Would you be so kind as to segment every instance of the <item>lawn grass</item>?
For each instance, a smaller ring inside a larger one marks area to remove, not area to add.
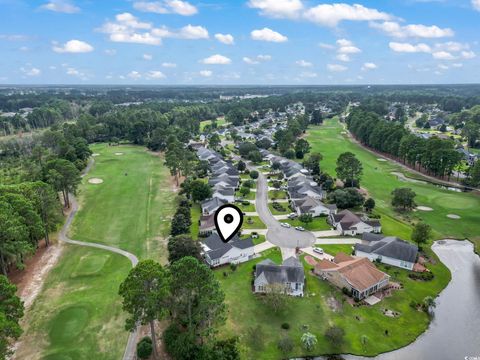
[[[286,222],[293,226],[293,227],[300,226],[305,228],[306,230],[313,231],[331,230],[332,226],[326,222],[327,217],[318,217],[314,218],[313,218],[312,222],[311,222],[307,224],[302,223],[298,218],[296,219],[291,219],[281,220],[282,222]]]
[[[281,199],[288,199],[287,192],[283,190],[269,190],[268,193],[268,197],[270,200]]]
[[[17,358],[68,359],[118,359],[122,356],[128,335],[124,328],[125,315],[122,310],[117,288],[132,267],[130,261],[122,256],[102,250],[69,245],[65,245],[65,250],[55,267],[46,278],[43,289],[25,316],[24,346],[19,346]],[[77,240],[101,243],[119,247],[135,254],[141,259],[150,258],[165,263],[167,257],[165,240],[174,208],[174,199],[168,170],[163,165],[163,159],[148,152],[144,148],[132,146],[120,146],[112,147],[102,144],[92,146],[92,151],[99,154],[91,171],[84,179],[80,187],[78,196],[81,207],[75,218],[70,237]],[[101,178],[104,182],[98,185],[89,184],[87,180],[94,177]],[[115,152],[122,152],[123,156],[115,156]]]
[[[243,223],[242,228],[247,229],[266,229],[266,225],[262,222],[259,216],[245,216],[244,219]],[[249,223],[248,219],[251,219],[252,223]]]
[[[273,207],[273,203],[268,203],[268,208],[269,208],[272,215],[283,215],[288,214],[292,211],[291,210],[288,205],[290,205],[287,203],[278,203],[285,208],[285,211],[280,211],[276,209]]]
[[[239,191],[236,191],[235,194],[235,198],[242,198],[246,200],[255,200],[256,196],[256,192],[254,191],[250,191],[246,196],[242,195]]]
[[[325,253],[334,256],[338,254],[340,252],[342,252],[349,255],[352,253],[352,249],[353,245],[351,244],[337,244],[325,245],[321,244],[323,245],[317,245],[316,247],[323,249]]]
[[[200,132],[204,132],[203,131],[206,125],[210,125],[212,122],[212,120],[205,120],[200,122]],[[225,118],[221,117],[220,117],[216,119],[217,127],[221,127],[225,125],[226,123]]]
[[[197,239],[198,238],[199,230],[199,223],[202,212],[200,203],[194,203],[191,208],[191,219],[192,225],[191,223],[190,229],[191,235],[193,239]]]
[[[238,202],[234,204],[239,207],[243,212],[256,212],[255,204],[251,203],[249,203],[246,205],[242,204],[244,203],[238,203]]]
[[[265,235],[258,235],[257,233],[257,238],[253,238],[251,234],[246,234],[239,237],[242,239],[244,239],[252,237],[252,242],[253,240],[254,245],[257,245],[262,243],[266,241],[266,239]]]
[[[313,276],[308,270],[312,268],[304,263],[306,271],[306,296],[302,298],[289,298],[286,308],[276,314],[262,301],[262,297],[252,293],[251,286],[253,265],[268,257],[277,263],[281,263],[281,255],[278,249],[272,249],[263,253],[261,257],[239,265],[235,272],[227,271],[228,276],[224,277],[223,272],[216,270],[215,274],[219,280],[226,294],[226,300],[229,310],[227,322],[220,330],[221,336],[240,336],[240,347],[243,359],[272,359],[289,358],[336,353],[350,353],[367,356],[371,356],[404,346],[411,342],[428,327],[429,321],[427,314],[413,309],[409,305],[411,300],[420,302],[428,295],[434,296],[448,283],[450,276],[448,270],[440,263],[430,267],[436,276],[432,282],[418,282],[408,279],[408,271],[395,268],[385,269],[395,280],[403,283],[405,288],[394,293],[394,295],[371,307],[363,306],[355,308],[345,302],[341,291],[328,283]],[[339,347],[334,347],[324,336],[325,330],[332,325],[340,326],[345,332],[345,342]],[[307,353],[301,346],[300,338],[306,330],[317,336],[318,344],[311,353]],[[293,351],[285,356],[277,349],[277,342],[285,336],[289,336],[295,344]],[[263,345],[261,348],[253,348],[248,334],[251,329]],[[393,319],[382,314],[382,308],[392,309],[402,315]],[[335,311],[329,306],[328,299],[335,299],[340,306]],[[289,323],[290,329],[285,331],[281,328],[281,323]],[[363,335],[368,338],[365,345],[360,341]],[[387,328],[389,336],[384,335]]]
[[[336,160],[341,153],[348,151],[353,152],[362,163],[363,167],[363,176],[360,184],[366,188],[371,196],[375,199],[378,213],[382,216],[381,221],[385,233],[410,238],[408,228],[412,222],[422,220],[431,225],[436,239],[444,238],[469,239],[476,244],[477,253],[480,249],[480,237],[479,233],[480,213],[474,209],[480,209],[480,197],[472,193],[461,193],[448,190],[431,184],[401,181],[390,172],[409,172],[404,170],[398,165],[388,161],[382,162],[377,160],[378,156],[364,149],[359,145],[349,140],[346,135],[342,134],[343,128],[336,118],[326,120],[322,126],[312,126],[308,131],[308,140],[312,147],[312,152],[319,152],[323,154],[321,165],[322,169],[335,177]],[[391,192],[398,187],[410,187],[417,195],[415,200],[418,205],[431,207],[435,211],[427,212],[417,211],[410,214],[408,220],[396,212],[391,205]],[[447,219],[446,214],[456,214],[461,216],[461,220]]]

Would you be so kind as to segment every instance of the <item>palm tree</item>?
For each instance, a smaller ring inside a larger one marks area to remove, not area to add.
[[[309,332],[307,332],[302,335],[301,340],[304,347],[307,351],[311,351],[315,346],[317,343],[317,339],[315,335]]]

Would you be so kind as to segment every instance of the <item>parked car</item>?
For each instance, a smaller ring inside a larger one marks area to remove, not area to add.
[[[324,252],[322,248],[316,247],[312,249],[314,250],[313,251],[319,254],[324,254]]]
[[[295,213],[290,213],[288,216],[289,219],[294,219],[298,217],[299,216]]]
[[[303,227],[299,226],[295,227],[296,230],[301,231],[305,231],[305,229]]]
[[[290,228],[292,226],[288,223],[281,223],[281,227],[282,226],[286,228]]]

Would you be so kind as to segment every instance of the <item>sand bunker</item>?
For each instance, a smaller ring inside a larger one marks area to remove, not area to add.
[[[398,172],[391,172],[391,174],[396,175],[399,180],[408,182],[417,183],[422,183],[426,184],[426,182],[424,181],[411,178],[407,177],[402,173]]]
[[[460,219],[461,217],[459,215],[453,214],[448,214],[447,217],[451,219]]]
[[[116,152],[115,155],[118,156],[124,155],[124,153],[120,152]]]
[[[93,152],[92,157],[96,157],[101,155],[98,153],[94,153]]]
[[[92,178],[87,181],[91,184],[99,184],[103,183],[103,180],[99,178]]]
[[[388,161],[387,160],[383,158],[377,158],[377,161],[384,162]]]
[[[416,209],[422,211],[433,211],[433,209],[429,207],[423,206],[417,206]]]

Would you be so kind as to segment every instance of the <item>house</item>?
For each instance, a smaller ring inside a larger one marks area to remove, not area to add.
[[[319,262],[315,265],[314,273],[324,279],[341,289],[347,289],[355,299],[363,299],[376,292],[388,285],[390,276],[377,269],[367,258],[355,257],[339,252],[332,261],[324,259]]]
[[[309,196],[299,199],[293,200],[293,205],[296,211],[299,216],[303,214],[310,214],[314,217],[317,217],[323,215],[327,216],[337,211],[337,206],[334,204],[330,205],[325,204],[319,200]]]
[[[212,233],[209,237],[202,241],[201,245],[203,250],[203,255],[205,260],[211,267],[215,267],[227,264],[234,263],[236,264],[247,261],[253,258],[255,254],[254,251],[254,245],[252,239],[248,238],[243,240],[236,235],[231,241],[224,243],[216,233]]]
[[[326,198],[326,194],[320,186],[312,186],[308,184],[304,183],[299,185],[293,186],[288,186],[288,190],[291,200],[300,199],[307,196],[319,200]]]
[[[215,189],[212,196],[214,198],[218,198],[226,201],[227,202],[233,203],[235,200],[235,189],[232,187],[225,187],[219,186],[215,188]]]
[[[210,214],[212,215],[203,215],[200,217],[199,224],[199,235],[202,236],[206,236],[211,235],[215,230],[216,232],[216,228],[214,220],[214,214]]]
[[[413,270],[416,260],[418,252],[418,247],[411,243],[405,241],[396,237],[386,237],[382,235],[366,233],[362,235],[362,243],[355,244],[354,248],[356,256],[365,257],[372,261],[378,260],[379,261],[386,264],[410,270]]]
[[[379,221],[375,219],[371,220],[365,217],[360,217],[348,210],[342,210],[341,212],[334,214],[335,213],[330,214],[329,220],[333,227],[334,227],[343,235],[349,235],[354,236],[358,234],[369,233],[381,233],[381,226]]]
[[[437,129],[441,127],[445,122],[445,120],[441,118],[437,117],[436,118],[429,120],[428,123],[429,124],[431,129]]]
[[[255,268],[254,291],[256,293],[263,293],[267,292],[270,286],[280,286],[283,292],[289,295],[296,296],[303,296],[304,292],[305,279],[304,268],[298,259],[294,257],[291,257],[287,259],[280,265],[275,264],[272,260],[268,259],[264,260],[257,264]]]
[[[203,215],[210,215],[214,213],[219,207],[227,203],[228,202],[219,198],[211,198],[213,199],[206,200],[201,204],[202,212]]]

